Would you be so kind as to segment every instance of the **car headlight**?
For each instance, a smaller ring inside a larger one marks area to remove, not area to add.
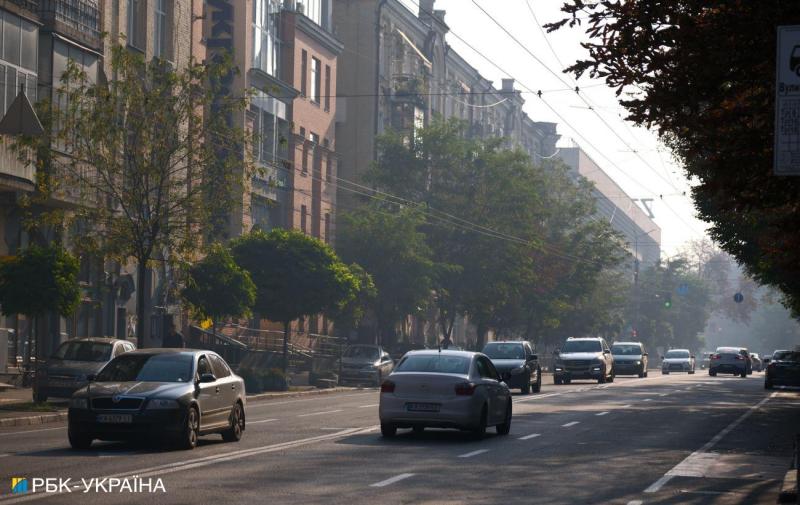
[[[643,363],[640,361],[636,361],[636,365],[640,365]]]
[[[176,409],[180,406],[177,401],[168,399],[151,399],[147,405],[147,409]]]
[[[88,409],[88,402],[87,398],[71,398],[69,404],[69,408],[80,409]]]

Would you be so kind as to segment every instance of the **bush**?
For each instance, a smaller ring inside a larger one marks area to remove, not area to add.
[[[284,391],[288,390],[288,380],[286,376],[280,369],[274,368],[266,369],[243,367],[238,370],[238,375],[242,377],[245,383],[245,389],[248,394],[252,394],[267,391]]]

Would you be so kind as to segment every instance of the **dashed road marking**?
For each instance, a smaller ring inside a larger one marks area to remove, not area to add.
[[[367,405],[363,405],[358,407],[359,408],[366,408],[377,407],[380,405],[378,404],[371,404]]]
[[[646,402],[652,401],[652,398],[646,398],[648,399],[644,399],[641,401]]]
[[[322,415],[335,413],[342,412],[342,409],[338,409],[336,410],[324,411],[298,415],[297,417],[306,417]]]
[[[404,473],[376,483],[370,485],[370,487],[379,487],[377,488],[388,486],[395,483],[411,477],[416,474],[410,473]]]
[[[478,450],[463,454],[458,456],[460,458],[468,458],[485,453],[489,451],[488,449],[480,449],[482,450]]]
[[[562,425],[562,427],[570,427],[579,424],[579,421],[574,421]]]
[[[599,416],[603,416],[609,414],[609,412],[607,411],[603,411],[605,412],[600,412],[594,415]]]
[[[262,419],[264,420],[248,421],[245,423],[249,425],[254,424],[258,424],[272,422],[278,421],[278,419]]]
[[[527,440],[538,437],[541,435],[537,433],[535,433],[533,434],[528,435],[521,437],[519,437],[518,440]]]

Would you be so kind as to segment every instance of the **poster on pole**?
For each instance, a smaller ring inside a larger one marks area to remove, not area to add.
[[[777,31],[776,82],[775,124],[774,141],[774,174],[781,176],[800,176],[800,24],[790,26],[778,26]]]

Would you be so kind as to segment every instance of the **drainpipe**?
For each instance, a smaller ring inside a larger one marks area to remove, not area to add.
[[[380,0],[377,6],[376,11],[375,45],[376,50],[375,69],[374,115],[374,134],[378,135],[378,126],[380,91],[380,83],[379,79],[380,69],[380,37],[381,23],[380,21],[383,8],[387,1],[388,0]],[[373,138],[373,160],[377,160],[377,144]]]

